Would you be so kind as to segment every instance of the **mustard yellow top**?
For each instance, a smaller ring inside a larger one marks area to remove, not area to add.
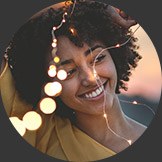
[[[50,115],[46,115],[40,112],[39,112],[42,118],[43,122],[40,128],[36,131],[27,131],[23,137],[25,140],[40,151],[49,155],[56,158],[68,161],[93,161],[102,159],[107,158],[115,154],[115,152],[105,147],[74,126],[68,119],[63,119],[59,117],[54,114]],[[3,103],[4,106],[9,117],[16,116],[22,119],[22,118],[26,112],[31,111],[32,107],[19,98],[18,94],[15,89],[14,82],[7,62],[5,67],[0,77],[0,91]]]

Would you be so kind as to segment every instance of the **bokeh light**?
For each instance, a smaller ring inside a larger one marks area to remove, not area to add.
[[[11,117],[9,118],[11,122],[19,134],[22,136],[25,134],[26,130],[25,126],[22,121],[23,120],[21,120],[17,117]]]
[[[26,128],[31,131],[37,130],[41,125],[42,123],[42,118],[41,117],[37,112],[33,111],[30,111],[26,113],[23,117],[23,122]]]
[[[44,92],[49,96],[55,96],[62,91],[62,87],[60,83],[58,82],[50,82],[46,84],[44,88]]]
[[[55,63],[59,63],[60,61],[60,59],[57,55],[55,58],[54,56],[54,61]]]
[[[50,65],[48,72],[48,75],[51,77],[55,77],[56,73],[56,66],[54,65]]]
[[[52,46],[54,49],[57,45],[57,43],[55,42],[54,43],[53,41]]]
[[[58,79],[63,80],[65,80],[67,77],[67,72],[64,70],[59,70],[57,74]]]
[[[40,103],[40,110],[45,114],[50,114],[54,112],[56,108],[56,102],[51,98],[44,98]]]

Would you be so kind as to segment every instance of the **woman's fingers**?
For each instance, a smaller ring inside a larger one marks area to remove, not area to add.
[[[132,26],[137,24],[138,23],[134,20],[124,12],[114,7],[109,5],[108,7],[108,11],[109,13],[112,17],[116,23],[125,28],[130,28]]]

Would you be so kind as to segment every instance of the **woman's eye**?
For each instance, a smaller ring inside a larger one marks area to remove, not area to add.
[[[71,76],[72,74],[76,72],[76,69],[72,69],[68,71],[67,72],[67,77]]]
[[[97,58],[96,56],[93,63],[98,63],[102,61],[105,57],[107,55],[100,54],[102,55],[99,55]]]

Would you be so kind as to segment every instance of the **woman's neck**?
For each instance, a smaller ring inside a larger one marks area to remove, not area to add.
[[[106,141],[109,141],[115,138],[117,138],[116,137],[108,127],[105,119],[103,116],[103,114],[101,115],[92,115],[80,113],[76,113],[77,120],[76,125],[77,127],[94,139],[100,143],[106,143]],[[111,129],[118,134],[124,136],[126,130],[128,130],[130,126],[126,119],[124,114],[121,109],[118,98],[116,97],[113,102],[113,106],[110,108],[106,108],[108,123]],[[125,131],[123,131],[124,129]]]

